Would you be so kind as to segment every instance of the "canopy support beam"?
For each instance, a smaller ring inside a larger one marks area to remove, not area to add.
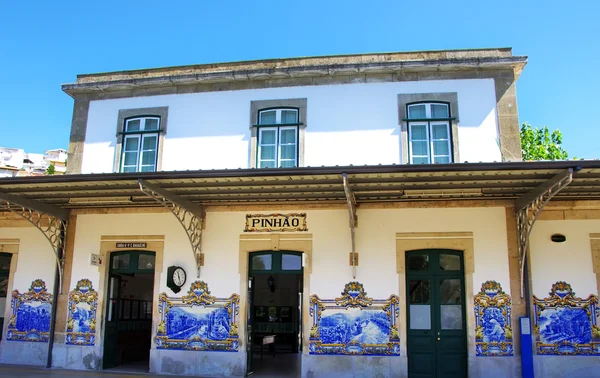
[[[358,222],[358,218],[356,212],[356,201],[355,196],[349,186],[347,175],[346,173],[342,173],[343,185],[349,212],[349,216],[351,236],[351,244],[352,248],[351,255],[352,274],[354,280],[356,277],[356,267],[357,263],[356,259],[355,238],[355,229]]]
[[[64,270],[64,240],[67,229],[70,211],[41,202],[10,194],[0,192],[0,209],[9,211],[25,219],[41,232],[51,245],[54,253],[57,266],[58,278],[58,286],[62,295],[62,282]]]
[[[534,225],[539,215],[547,203],[558,193],[572,182],[574,169],[569,167],[568,169],[556,175],[544,183],[540,185],[516,200],[515,208],[517,224],[519,261],[520,273],[520,295],[522,299],[525,295],[525,267],[529,245],[529,239]],[[576,167],[575,171],[580,170]]]
[[[206,215],[204,206],[196,204],[165,189],[138,178],[139,189],[144,193],[171,211],[184,229],[189,239],[192,249],[197,270],[197,278],[200,278],[201,267],[203,264],[203,256],[201,250],[202,232],[202,228]]]

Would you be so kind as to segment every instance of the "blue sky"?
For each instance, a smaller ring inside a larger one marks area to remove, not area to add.
[[[513,55],[528,55],[530,60],[517,84],[520,121],[561,130],[565,147],[571,157],[599,158],[600,126],[594,117],[600,107],[595,99],[600,83],[598,67],[600,60],[600,28],[597,17],[600,12],[600,1],[593,0],[568,2],[548,1],[395,1],[259,1],[103,1],[98,2],[76,1],[0,1],[0,146],[24,148],[27,152],[42,152],[47,149],[68,147],[73,100],[61,90],[60,84],[75,81],[77,74],[179,65],[286,57],[378,52],[490,47],[513,47]]]

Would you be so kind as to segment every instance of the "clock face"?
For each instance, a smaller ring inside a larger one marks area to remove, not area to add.
[[[186,280],[186,274],[183,268],[177,268],[173,273],[173,283],[176,285],[180,287],[184,285]]]

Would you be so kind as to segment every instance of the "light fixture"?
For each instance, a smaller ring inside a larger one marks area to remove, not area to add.
[[[269,276],[268,280],[267,281],[268,287],[269,287],[271,292],[274,292],[275,290],[275,281],[273,276]]]
[[[112,204],[127,203],[131,203],[131,197],[125,196],[121,197],[87,197],[71,198],[69,201],[70,204],[87,204],[91,205],[94,204]]]

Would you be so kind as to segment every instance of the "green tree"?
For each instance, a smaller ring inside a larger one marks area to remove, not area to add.
[[[52,164],[50,164],[47,169],[46,171],[46,175],[54,175],[55,173],[55,166]]]
[[[523,123],[520,130],[521,143],[523,158],[524,161],[539,160],[564,160],[568,158],[568,153],[562,146],[562,134],[558,129],[550,132],[547,125],[540,129],[534,128],[529,123]]]

